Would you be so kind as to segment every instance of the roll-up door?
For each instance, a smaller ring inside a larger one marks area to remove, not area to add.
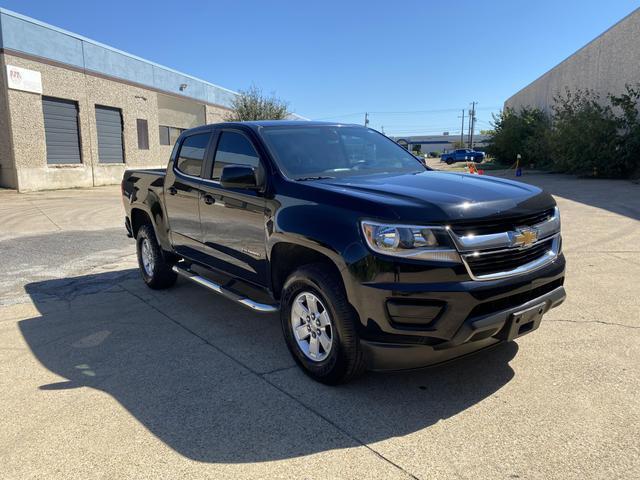
[[[123,130],[121,109],[101,106],[96,106],[96,122],[98,142],[98,158],[100,163],[124,163],[123,142]]]
[[[78,122],[78,107],[77,102],[49,97],[42,97],[44,120],[47,164],[72,164],[81,162]]]

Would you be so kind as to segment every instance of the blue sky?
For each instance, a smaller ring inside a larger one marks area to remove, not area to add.
[[[488,128],[492,112],[500,108],[504,100],[640,6],[637,0],[561,0],[411,1],[255,1],[120,1],[96,2],[84,0],[54,1],[0,0],[2,6],[232,89],[245,89],[252,83],[288,101],[292,110],[310,118],[362,123],[365,111],[370,112],[371,126],[398,135],[460,131],[460,110],[478,101],[478,128]]]

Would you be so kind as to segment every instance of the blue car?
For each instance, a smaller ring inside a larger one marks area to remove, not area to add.
[[[450,165],[457,162],[469,161],[473,161],[476,163],[480,163],[484,160],[485,156],[484,152],[476,151],[469,149],[457,149],[452,152],[446,153],[442,155],[440,160]]]

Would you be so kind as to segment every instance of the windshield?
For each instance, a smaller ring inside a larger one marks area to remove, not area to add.
[[[262,132],[263,137],[275,155],[276,160],[284,174],[293,179],[306,179],[363,175],[378,173],[412,173],[425,171],[425,167],[411,154],[391,140],[375,131],[361,127],[337,126],[317,126],[299,127],[266,127]]]

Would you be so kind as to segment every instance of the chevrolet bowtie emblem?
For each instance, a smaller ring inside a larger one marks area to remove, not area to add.
[[[538,238],[538,234],[537,230],[530,228],[520,228],[522,229],[517,229],[513,238],[513,242],[514,246],[527,246],[531,245],[536,242]]]

